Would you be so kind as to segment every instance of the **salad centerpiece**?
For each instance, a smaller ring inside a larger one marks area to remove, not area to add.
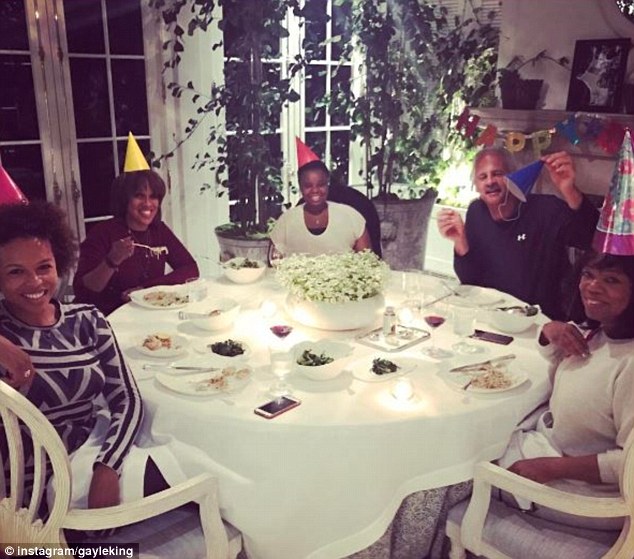
[[[298,254],[289,256],[281,261],[276,274],[279,281],[288,291],[287,304],[288,311],[295,320],[306,325],[329,330],[344,330],[360,328],[370,325],[377,321],[384,306],[384,302],[382,294],[389,275],[389,267],[373,253],[369,251],[311,256]]]

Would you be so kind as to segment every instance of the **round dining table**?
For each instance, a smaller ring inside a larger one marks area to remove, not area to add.
[[[108,316],[140,390],[145,406],[144,435],[175,444],[187,476],[207,470],[219,478],[221,514],[242,532],[245,548],[250,559],[322,559],[343,557],[372,545],[388,527],[404,497],[416,491],[457,483],[471,478],[475,462],[500,457],[516,425],[549,396],[548,363],[537,350],[537,324],[517,335],[508,346],[472,340],[479,353],[431,359],[421,351],[432,346],[449,352],[458,339],[453,332],[451,316],[475,304],[478,309],[477,328],[493,330],[487,322],[488,307],[517,303],[510,295],[478,288],[484,297],[469,297],[461,302],[445,281],[428,275],[421,278],[418,295],[423,304],[441,300],[406,315],[415,327],[430,330],[430,338],[393,354],[359,343],[357,337],[381,325],[378,321],[364,330],[335,332],[304,327],[287,316],[284,304],[286,294],[270,270],[260,281],[246,285],[233,284],[223,277],[201,279],[207,293],[205,300],[186,304],[185,312],[209,312],[215,299],[230,297],[242,306],[233,327],[215,333],[197,328],[191,320],[179,320],[179,309],[151,309],[131,302]],[[341,373],[334,379],[316,382],[294,371],[287,378],[293,396],[302,401],[299,406],[270,420],[255,414],[254,409],[272,399],[270,390],[275,380],[269,362],[269,348],[275,338],[269,329],[276,324],[294,327],[285,342],[290,346],[305,341],[331,340],[348,346],[350,354],[342,360]],[[241,363],[250,367],[251,375],[231,391],[207,392],[192,395],[173,390],[158,380],[160,375],[192,374],[168,367],[200,363],[208,343],[229,339],[243,342],[250,351]],[[450,368],[513,353],[514,365],[527,380],[509,390],[485,393],[454,383]],[[407,361],[410,382],[404,399],[395,388],[396,378],[367,378],[367,364],[377,357]],[[138,349],[144,336],[158,332],[179,336],[186,352],[168,359],[152,358]],[[386,303],[399,309],[411,294],[403,292],[400,272],[394,272],[385,295]],[[436,329],[428,328],[421,318],[427,314],[442,314],[448,319]]]

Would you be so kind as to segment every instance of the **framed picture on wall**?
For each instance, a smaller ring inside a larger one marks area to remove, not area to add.
[[[580,40],[576,41],[566,109],[570,111],[609,112],[621,112],[622,94],[622,89],[627,60],[630,48],[630,39],[602,39],[598,40]]]

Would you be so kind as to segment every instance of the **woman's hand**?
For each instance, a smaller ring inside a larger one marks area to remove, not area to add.
[[[573,456],[554,457],[544,457],[520,460],[511,465],[508,469],[511,472],[539,483],[547,483],[557,479],[572,479],[579,480],[594,484],[601,483],[597,454],[572,457]]]
[[[119,479],[117,473],[112,469],[104,464],[98,463],[94,469],[88,496],[88,508],[101,508],[113,506],[120,504],[120,496]]]
[[[16,389],[30,385],[35,375],[35,369],[28,354],[5,338],[0,335],[0,364],[7,372],[7,376],[3,378],[5,382]]]
[[[454,242],[454,248],[457,254],[461,256],[465,255],[469,249],[465,231],[465,226],[461,216],[458,212],[450,209],[442,209],[437,216],[437,223],[440,234],[446,238]]]
[[[585,357],[589,356],[589,348],[587,342],[579,330],[574,325],[562,322],[554,321],[544,325],[542,332],[542,336],[546,338],[549,342],[554,344],[566,357],[575,355]]]
[[[129,236],[113,242],[109,251],[107,257],[112,263],[118,266],[132,255],[135,249],[133,238]]]
[[[122,292],[121,297],[121,299],[125,302],[130,302],[131,299],[130,294],[135,291],[139,290],[144,288],[141,286],[137,286],[126,290]]]
[[[520,460],[512,464],[508,469],[511,472],[539,483],[547,483],[551,481],[562,477],[559,466],[561,458],[556,457],[543,457],[530,459]]]

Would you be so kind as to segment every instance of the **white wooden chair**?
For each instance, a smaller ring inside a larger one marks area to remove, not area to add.
[[[594,497],[568,493],[524,478],[490,463],[481,463],[476,466],[473,492],[470,502],[465,501],[452,508],[449,514],[446,532],[452,543],[450,559],[462,559],[466,558],[465,549],[477,555],[495,559],[599,559],[634,559],[634,431],[625,444],[625,454],[620,475],[620,497]],[[496,499],[491,500],[492,486],[529,500],[536,504],[568,514],[599,519],[626,517],[622,531],[611,531],[577,528],[535,517],[508,506]]]
[[[5,482],[4,469],[0,466],[0,542],[66,547],[63,529],[92,530],[125,527],[113,537],[100,539],[99,543],[139,543],[140,557],[192,559],[218,559],[235,558],[242,546],[240,533],[230,525],[224,524],[220,516],[217,499],[217,480],[209,474],[203,474],[156,494],[137,501],[103,509],[69,510],[71,487],[70,463],[65,447],[53,427],[41,412],[24,397],[0,380],[0,414],[5,433],[7,439],[10,479]],[[31,496],[25,504],[25,476],[23,442],[20,432],[20,422],[30,431],[34,449],[34,482]],[[54,478],[55,500],[49,507],[49,516],[43,521],[37,515],[46,492],[45,465],[50,460]],[[193,501],[199,504],[199,514],[195,506],[185,510],[182,505]],[[0,465],[8,457],[0,455]]]

